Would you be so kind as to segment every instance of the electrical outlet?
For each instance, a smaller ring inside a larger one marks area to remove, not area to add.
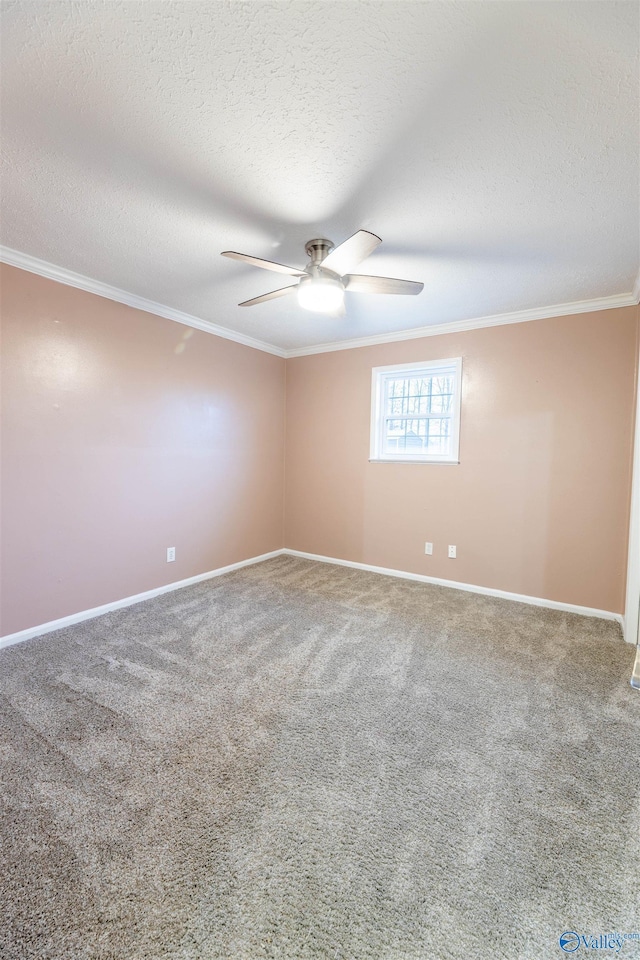
[[[424,549],[425,555],[432,555],[433,553],[433,543],[431,542],[425,542]]]
[[[174,547],[168,547],[167,550],[167,562],[171,562],[175,561],[176,557],[175,555],[176,553],[176,548]]]
[[[449,545],[448,548],[448,557],[451,558],[456,558],[456,546],[454,545]]]

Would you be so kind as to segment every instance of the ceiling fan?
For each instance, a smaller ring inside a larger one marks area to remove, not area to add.
[[[349,272],[365,259],[382,242],[380,238],[366,230],[360,230],[336,247],[327,239],[311,239],[305,246],[306,253],[310,259],[306,267],[301,269],[231,251],[223,251],[223,256],[249,263],[258,267],[298,278],[298,282],[242,302],[238,306],[251,306],[297,292],[298,303],[302,307],[311,311],[328,313],[338,316],[344,314],[344,291],[359,293],[418,295],[425,285],[421,282],[356,274]]]

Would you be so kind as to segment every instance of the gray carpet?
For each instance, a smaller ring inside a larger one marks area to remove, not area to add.
[[[62,960],[326,958],[333,960],[488,960],[562,957],[558,939],[565,930],[587,935],[640,931],[640,695],[628,686],[634,653],[611,623],[284,556],[0,652],[0,955],[3,960]],[[618,956],[640,957],[640,942],[629,940]]]

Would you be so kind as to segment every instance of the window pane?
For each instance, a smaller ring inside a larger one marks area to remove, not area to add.
[[[427,378],[416,378],[412,377],[388,380],[385,401],[385,416],[395,415],[416,416],[447,413],[451,413],[454,384],[453,376],[435,376]]]
[[[449,451],[450,429],[450,420],[446,418],[426,418],[396,420],[389,418],[385,420],[383,440],[384,453],[420,453],[445,454]]]
[[[454,385],[452,377],[433,377],[432,384],[430,412],[435,413],[450,413],[452,402]]]

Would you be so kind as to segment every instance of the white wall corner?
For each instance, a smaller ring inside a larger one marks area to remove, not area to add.
[[[629,527],[629,539],[624,624],[625,638],[629,643],[636,644],[640,639],[639,629],[640,617],[640,375],[636,383],[636,407],[633,454],[631,497]],[[640,369],[640,353],[638,359]]]
[[[640,690],[640,645],[638,645],[636,649],[636,657],[634,667],[632,672],[631,685],[634,689]]]

